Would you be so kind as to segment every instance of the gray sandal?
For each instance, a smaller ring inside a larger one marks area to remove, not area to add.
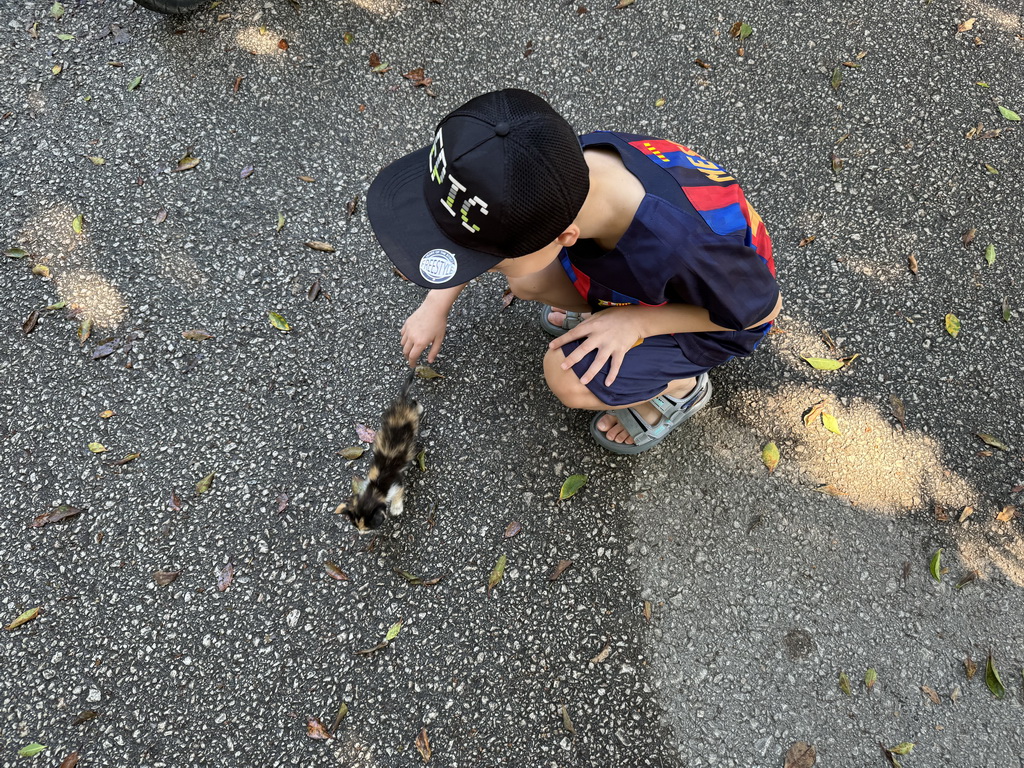
[[[650,425],[632,408],[616,409],[597,414],[592,420],[590,430],[596,441],[605,448],[614,453],[631,455],[643,452],[657,445],[675,429],[694,415],[710,401],[712,387],[706,372],[698,376],[694,389],[686,397],[679,399],[663,395],[654,398],[649,402],[662,413],[662,417],[655,426]],[[635,444],[621,443],[611,440],[597,426],[598,421],[605,413],[614,415],[626,429]]]
[[[548,318],[548,314],[553,310],[550,305],[541,305],[540,323],[542,328],[549,334],[556,337],[561,335],[580,324],[583,320],[582,313],[571,311],[566,311],[565,316],[561,325],[554,325]]]

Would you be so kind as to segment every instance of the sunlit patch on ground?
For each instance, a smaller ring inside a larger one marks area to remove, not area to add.
[[[38,210],[25,224],[22,237],[23,247],[31,253],[35,262],[43,264],[53,268],[62,264],[67,255],[81,246],[86,240],[85,228],[88,224],[87,220],[83,226],[83,234],[76,233],[73,228],[73,221],[79,213],[66,203],[58,203]]]
[[[295,41],[286,35],[271,29],[263,28],[252,26],[240,30],[236,36],[236,44],[242,49],[257,55],[284,55],[286,50],[281,41],[286,40],[288,45]]]
[[[345,1],[365,11],[382,16],[388,16],[404,8],[404,3],[399,0],[347,0]]]
[[[810,489],[827,488],[826,492],[848,499],[855,506],[883,514],[895,514],[928,507],[935,502],[955,511],[976,503],[977,493],[967,482],[945,466],[940,445],[933,439],[912,429],[904,433],[892,417],[882,413],[874,403],[854,398],[846,406],[824,388],[795,384],[782,386],[775,392],[750,391],[739,393],[728,407],[766,442],[773,441],[780,447],[781,458],[777,472]],[[824,427],[820,415],[806,427],[802,416],[821,400],[828,400],[823,411],[835,417],[841,434],[835,434]]]
[[[89,319],[96,327],[112,329],[117,327],[124,318],[127,308],[118,289],[102,276],[92,271],[71,269],[63,271],[57,276],[57,291],[60,300],[66,301],[68,310],[81,320]]]
[[[983,579],[997,570],[1001,572],[1015,584],[1024,587],[1024,538],[1021,534],[1017,520],[1003,522],[995,520],[995,510],[976,511],[955,533],[965,570],[977,570]]]
[[[982,24],[993,24],[998,29],[1016,34],[1021,34],[1024,21],[1019,11],[1020,7],[1019,1],[1017,4],[1018,12],[1003,9],[989,3],[979,2],[969,3],[970,15],[977,17]],[[981,28],[976,27],[971,33],[984,32]],[[957,20],[963,22],[967,18]]]

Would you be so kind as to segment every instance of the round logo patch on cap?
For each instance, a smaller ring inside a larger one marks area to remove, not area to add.
[[[442,249],[434,249],[422,255],[419,266],[419,271],[423,278],[432,283],[439,284],[449,281],[456,273],[458,265],[456,257],[452,252]]]

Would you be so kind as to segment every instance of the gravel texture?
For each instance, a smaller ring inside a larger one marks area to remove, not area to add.
[[[793,741],[815,744],[820,766],[887,766],[878,744],[917,743],[903,765],[1024,766],[1024,543],[1021,518],[996,519],[1005,506],[1021,506],[1023,390],[1019,354],[1024,303],[1021,132],[996,105],[1024,113],[1024,43],[1020,4],[967,2],[689,3],[643,0],[616,12],[613,2],[481,2],[409,0],[229,1],[182,18],[161,17],[121,0],[68,0],[58,21],[47,2],[24,0],[0,9],[0,248],[29,253],[0,263],[0,516],[0,623],[40,606],[39,617],[0,636],[0,765],[55,765],[76,750],[84,766],[422,766],[413,740],[425,727],[437,766],[781,766]],[[527,302],[500,312],[501,282],[487,274],[456,305],[435,380],[418,383],[427,471],[411,470],[405,516],[364,538],[332,511],[369,459],[346,462],[335,451],[357,443],[354,423],[374,425],[404,376],[397,332],[422,293],[393,277],[365,219],[362,197],[379,167],[427,142],[438,118],[479,92],[510,85],[541,92],[582,132],[600,128],[650,133],[684,142],[736,172],[773,236],[785,305],[778,327],[755,357],[716,372],[714,404],[654,453],[615,458],[591,442],[585,413],[567,413],[544,388],[540,362],[546,340]],[[85,509],[76,518],[33,529],[32,518],[63,503]],[[813,371],[801,356],[860,356],[840,372]],[[342,702],[349,710],[329,742],[306,736],[309,717],[331,727]],[[843,434],[800,420],[821,399]],[[990,651],[1007,690],[998,700],[984,684]],[[590,480],[573,499],[558,501],[562,480],[580,472]],[[778,443],[782,461],[770,475],[758,457],[768,440]],[[488,595],[487,578],[502,553],[509,559],[503,581]],[[399,621],[402,629],[389,647],[361,656]],[[434,96],[400,76],[421,65]],[[742,17],[754,30],[741,44],[728,31]],[[928,565],[940,547],[945,572],[936,584]],[[891,413],[892,396],[906,404],[905,431]],[[366,62],[374,51],[393,69],[377,75]],[[33,741],[48,747],[31,761],[16,754]],[[956,339],[943,328],[947,312],[963,321]],[[274,330],[266,313],[282,313],[293,330]],[[180,571],[173,584],[157,586],[155,571]],[[215,338],[189,342],[181,332],[197,327]],[[574,563],[556,582],[548,576],[561,559]],[[332,580],[323,563],[335,562],[350,578]],[[964,138],[979,122],[997,138]],[[186,155],[201,160],[195,170],[173,171]],[[995,435],[1009,450],[986,446],[976,433]],[[199,495],[194,484],[213,471],[212,490]],[[94,325],[84,344],[75,333],[85,318]],[[334,254],[309,249],[306,241],[331,242]],[[411,585],[397,570],[440,583]]]

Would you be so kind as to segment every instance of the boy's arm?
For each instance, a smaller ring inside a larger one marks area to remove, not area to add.
[[[415,366],[421,354],[429,347],[428,363],[433,363],[436,359],[446,332],[448,314],[457,298],[467,285],[464,284],[450,288],[429,290],[419,308],[410,315],[401,329],[401,342],[404,355],[411,367]]]
[[[678,304],[667,304],[659,307],[641,307],[635,306],[623,307],[632,313],[640,330],[639,336],[644,337],[666,334],[693,332],[730,331],[735,330],[718,325],[711,321],[708,310],[694,305]],[[782,300],[780,293],[774,308],[768,315],[747,327],[752,329],[774,320],[781,310]]]

